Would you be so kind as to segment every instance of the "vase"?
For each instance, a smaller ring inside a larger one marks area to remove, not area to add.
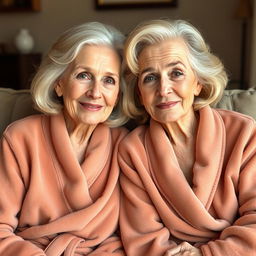
[[[23,54],[27,54],[31,52],[34,46],[34,40],[30,33],[29,33],[28,29],[22,28],[20,30],[15,38],[15,45],[18,51]]]

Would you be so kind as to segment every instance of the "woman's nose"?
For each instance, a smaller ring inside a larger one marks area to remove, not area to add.
[[[159,90],[159,92],[160,96],[164,97],[168,95],[168,94],[172,92],[172,83],[168,78],[164,78],[164,77],[160,79]]]
[[[87,96],[91,98],[96,99],[101,98],[101,96],[100,83],[96,81],[91,85],[91,86],[87,92]]]

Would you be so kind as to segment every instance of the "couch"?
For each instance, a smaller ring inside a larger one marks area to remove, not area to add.
[[[25,117],[25,116],[38,113],[37,111],[33,109],[33,103],[30,94],[28,90],[16,90],[5,88],[0,88],[0,136],[8,124],[18,119]],[[224,94],[221,100],[215,107],[227,109],[236,111],[244,114],[249,115],[256,119],[256,89],[251,88],[247,90],[225,90]]]

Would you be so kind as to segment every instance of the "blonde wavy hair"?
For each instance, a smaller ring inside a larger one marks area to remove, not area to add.
[[[138,64],[138,58],[142,50],[149,45],[161,43],[162,41],[170,39],[182,39],[185,43],[188,49],[188,59],[192,68],[200,83],[203,85],[200,94],[195,98],[194,105],[195,111],[207,105],[213,105],[221,98],[227,83],[228,79],[222,63],[218,57],[211,53],[200,32],[193,26],[189,23],[183,20],[163,20],[153,20],[144,22],[138,25],[129,35],[125,44],[125,51],[124,53],[126,66],[125,71],[126,85],[124,89],[123,108],[125,113],[129,118],[136,119],[143,123],[148,119],[148,114],[140,102],[137,91],[138,73],[139,69]]]

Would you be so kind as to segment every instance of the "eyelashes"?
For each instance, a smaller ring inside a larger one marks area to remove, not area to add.
[[[92,79],[91,75],[87,72],[80,72],[80,73],[76,75],[76,78],[80,80],[91,80]]]
[[[142,81],[144,81],[142,82],[146,84],[148,83],[152,83],[156,81],[160,80],[160,75],[155,73],[151,73],[149,74],[148,74],[144,77]],[[179,70],[174,70],[168,73],[169,79],[174,81],[177,80],[181,79],[185,75],[183,71]]]
[[[116,83],[115,79],[111,77],[107,77],[103,80],[105,80],[105,83],[107,83],[115,85]]]
[[[144,83],[149,83],[153,81],[156,81],[157,80],[157,76],[153,74],[149,74],[148,76],[147,74],[143,80]]]
[[[87,72],[80,72],[80,73],[76,75],[76,79],[81,80],[91,81],[94,80],[94,76],[91,73]],[[106,76],[102,78],[103,83],[106,84],[114,85],[116,84],[116,80],[112,77],[110,76]]]

